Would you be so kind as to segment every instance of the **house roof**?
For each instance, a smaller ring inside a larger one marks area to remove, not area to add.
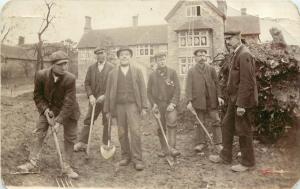
[[[16,59],[23,60],[36,60],[36,58],[29,53],[23,48],[18,46],[12,46],[1,44],[1,56],[5,57],[6,58]]]
[[[139,26],[120,28],[105,29],[97,30],[92,30],[84,34],[80,40],[78,44],[77,48],[94,48],[100,45],[117,46],[133,45],[142,44],[167,44],[167,25],[152,25],[150,26]]]
[[[179,27],[175,29],[175,31],[188,30],[204,29],[210,29],[212,28],[208,26],[201,21],[203,20],[195,20],[191,22],[187,22],[182,25]]]
[[[179,0],[176,4],[167,15],[165,18],[166,21],[168,21],[176,12],[182,5],[186,0]],[[219,15],[225,19],[226,18],[225,14],[212,3],[211,2],[206,0],[207,1],[202,1],[205,3],[213,10]],[[196,0],[195,2],[197,2]]]
[[[243,35],[252,34],[260,34],[260,22],[259,17],[254,16],[250,15],[243,15],[241,16],[228,16],[225,23],[225,31],[235,30],[236,31],[241,31],[242,36]]]

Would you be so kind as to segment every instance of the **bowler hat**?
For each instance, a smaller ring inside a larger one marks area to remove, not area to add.
[[[60,51],[57,51],[51,54],[50,57],[50,61],[54,64],[59,64],[64,63],[69,61],[68,55],[63,51],[59,50]]]
[[[193,52],[194,56],[197,56],[198,51],[199,52],[207,54],[207,51],[203,49],[197,49]],[[205,56],[206,56],[206,55],[205,54]]]
[[[224,33],[224,38],[226,39],[230,38],[234,36],[239,36],[241,33],[241,31],[227,31],[225,32]]]
[[[96,47],[95,51],[94,49],[94,54],[98,54],[104,51],[106,51],[106,48],[102,47]]]
[[[119,56],[122,51],[126,51],[130,52],[131,56],[133,56],[133,51],[127,46],[123,46],[125,47],[121,47],[117,52],[117,57],[119,57]]]

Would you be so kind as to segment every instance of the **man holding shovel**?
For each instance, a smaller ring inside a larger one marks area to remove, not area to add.
[[[166,54],[161,53],[155,55],[154,59],[157,64],[157,69],[150,74],[148,82],[147,89],[148,98],[154,113],[156,112],[160,114],[160,118],[163,128],[164,132],[167,133],[167,139],[171,148],[169,153],[174,157],[175,157],[181,154],[176,148],[176,140],[177,118],[177,112],[176,107],[179,101],[180,97],[180,87],[179,82],[176,71],[166,66]],[[160,127],[157,129],[159,139],[161,146],[161,150],[158,154],[159,157],[165,157],[169,152],[167,145]]]
[[[219,151],[221,150],[222,146],[222,135],[221,131],[220,118],[218,112],[218,106],[223,104],[224,102],[222,98],[220,98],[220,89],[218,83],[217,74],[215,68],[207,64],[207,58],[206,51],[202,49],[194,50],[195,65],[188,71],[186,83],[186,97],[188,102],[187,109],[192,112],[196,112],[197,115],[203,123],[207,117],[212,119],[212,127],[214,143]],[[195,134],[195,144],[194,151],[198,152],[202,151],[205,146],[206,140],[206,136],[205,132],[198,123]]]
[[[93,51],[97,58],[97,62],[89,66],[84,82],[85,88],[89,102],[88,107],[88,111],[84,120],[84,125],[79,136],[79,142],[74,145],[74,151],[81,151],[86,149],[88,141],[90,129],[90,124],[96,120],[102,111],[102,115],[103,133],[102,140],[103,144],[107,145],[108,135],[108,123],[107,118],[103,110],[105,95],[107,78],[109,73],[113,68],[113,65],[107,61],[107,49],[98,47]],[[93,108],[95,105],[94,112],[94,120],[91,120]]]
[[[35,76],[34,91],[34,100],[40,114],[35,132],[36,138],[33,149],[30,153],[29,162],[17,167],[24,172],[28,172],[38,167],[41,152],[45,137],[46,137],[49,124],[53,124],[56,131],[56,133],[61,126],[64,130],[64,153],[65,151],[64,161],[62,169],[64,174],[71,178],[78,178],[78,174],[71,168],[73,149],[74,143],[76,139],[77,129],[77,124],[80,114],[79,106],[76,99],[76,95],[75,76],[67,71],[68,55],[62,51],[57,51],[50,56],[52,65],[50,68],[38,71]],[[54,118],[54,123],[49,123],[49,118]]]
[[[140,121],[140,116],[146,115],[147,104],[146,89],[142,72],[132,64],[132,59],[133,51],[128,47],[122,47],[117,52],[117,56],[120,62],[120,64],[111,71],[108,77],[105,102],[104,107],[104,112],[108,113],[107,117],[116,117],[117,121],[119,139],[121,147],[121,151],[122,159],[119,163],[120,166],[127,166],[132,160],[136,170],[144,170],[144,164],[142,158],[142,153],[141,134],[142,136]]]

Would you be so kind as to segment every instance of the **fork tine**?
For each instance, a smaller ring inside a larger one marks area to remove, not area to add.
[[[69,178],[67,177],[63,178],[65,179],[66,186],[69,187],[70,187],[69,180]]]
[[[59,189],[60,187],[61,189],[61,186],[59,182],[57,176],[55,179]]]

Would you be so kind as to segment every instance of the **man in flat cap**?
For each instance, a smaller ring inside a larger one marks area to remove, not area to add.
[[[222,138],[221,123],[220,118],[218,112],[218,106],[223,105],[224,101],[221,97],[216,70],[213,66],[207,64],[207,57],[205,49],[198,49],[194,51],[195,65],[188,71],[186,83],[186,98],[188,102],[187,108],[191,111],[196,111],[199,118],[202,122],[205,122],[206,118],[211,118],[212,122],[212,126],[213,136],[214,142],[220,151],[222,147]],[[206,142],[206,136],[204,131],[199,124],[195,124],[197,125],[195,135],[195,144],[194,151],[198,152],[202,151],[205,146]]]
[[[251,127],[253,119],[253,109],[258,103],[258,95],[255,70],[255,61],[248,48],[241,43],[241,36],[239,31],[225,32],[226,43],[229,47],[235,49],[233,57],[232,56],[227,87],[227,91],[229,98],[227,111],[222,124],[223,128],[222,127],[223,144],[224,148],[218,156],[213,155],[209,157],[210,161],[217,163],[221,162],[226,163],[231,163],[232,159],[232,148],[234,135],[239,136],[239,144],[241,152],[241,160],[240,164],[232,166],[231,169],[236,172],[242,172],[247,170],[255,165],[255,162],[253,146],[252,131]]]
[[[74,145],[74,151],[80,151],[86,149],[88,140],[92,113],[93,106],[95,106],[94,120],[91,120],[94,122],[102,111],[102,120],[103,128],[102,143],[107,145],[108,141],[108,123],[107,118],[103,110],[105,95],[107,78],[109,73],[114,67],[111,63],[107,61],[107,49],[105,48],[97,47],[94,51],[95,57],[96,55],[97,62],[89,66],[88,70],[86,75],[84,84],[88,99],[89,99],[88,110],[83,123],[83,127],[79,136],[79,142]]]
[[[144,79],[141,70],[132,65],[132,57],[133,53],[131,49],[127,47],[122,47],[117,52],[117,56],[120,62],[121,63],[111,71],[108,77],[107,87],[105,97],[104,112],[108,113],[108,117],[116,117],[117,121],[119,139],[121,147],[122,160],[118,164],[124,166],[128,165],[132,160],[136,170],[144,170],[144,164],[142,158],[142,153],[141,134],[142,136],[140,121],[140,116],[146,115],[147,104],[146,89]]]
[[[180,87],[178,77],[176,71],[166,66],[166,53],[160,53],[156,54],[154,58],[157,65],[157,69],[150,74],[148,82],[147,89],[148,98],[152,108],[152,111],[159,111],[161,118],[162,125],[164,130],[167,135],[168,142],[171,148],[171,155],[175,157],[181,154],[179,152],[176,148],[176,139],[177,117],[177,106],[179,102],[180,98]],[[157,129],[158,135],[161,146],[161,150],[158,154],[159,157],[165,157],[168,152],[168,149],[160,128]]]
[[[64,174],[71,178],[77,178],[78,174],[71,168],[73,148],[77,133],[77,124],[80,114],[79,106],[76,99],[76,91],[75,84],[76,80],[75,76],[67,71],[68,57],[66,53],[62,51],[57,51],[50,56],[52,64],[51,68],[40,70],[35,74],[34,91],[34,101],[40,114],[39,119],[36,126],[35,135],[36,140],[33,149],[30,153],[29,162],[19,166],[18,168],[26,172],[34,169],[38,167],[43,143],[46,136],[49,125],[46,117],[55,117],[55,123],[54,127],[57,132],[61,126],[64,130]]]

